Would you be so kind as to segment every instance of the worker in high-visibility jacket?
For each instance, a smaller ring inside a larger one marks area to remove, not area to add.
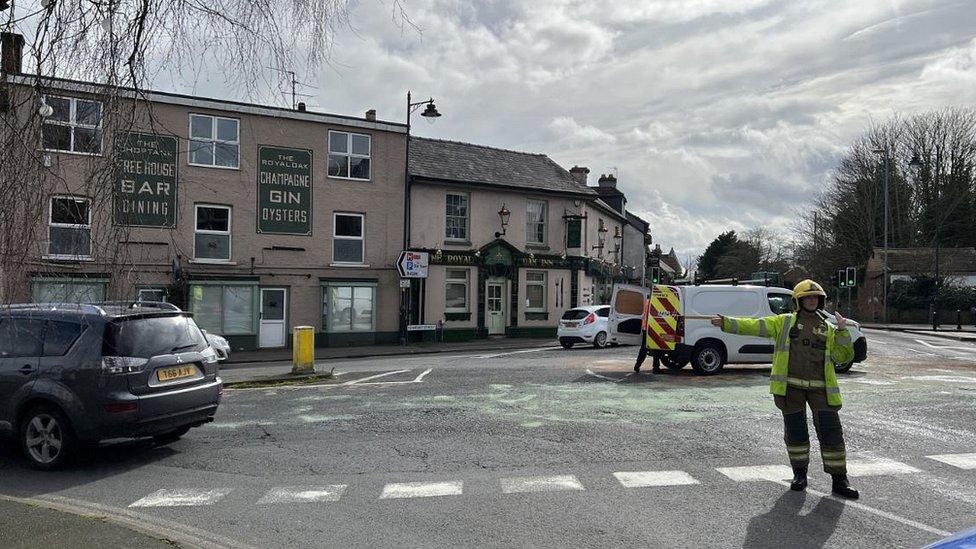
[[[711,323],[726,332],[772,339],[775,343],[770,381],[770,391],[784,418],[785,441],[794,475],[790,489],[800,491],[806,489],[809,458],[809,437],[805,408],[810,407],[821,450],[824,470],[833,477],[832,492],[845,498],[858,499],[859,492],[851,488],[847,477],[845,445],[839,415],[842,402],[834,365],[847,363],[853,359],[854,353],[851,337],[846,327],[846,319],[836,312],[837,329],[826,323],[818,313],[825,305],[826,294],[821,286],[812,280],[804,280],[795,286],[793,293],[794,308],[797,312],[758,318],[738,318],[718,316]]]

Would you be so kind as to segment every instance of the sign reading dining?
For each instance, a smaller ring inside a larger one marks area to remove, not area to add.
[[[265,146],[260,146],[258,153],[259,160],[258,175],[258,219],[257,232],[267,234],[284,234],[311,235],[312,165],[312,154],[310,150]]]
[[[152,227],[176,227],[178,141],[176,137],[125,131],[116,139],[117,184],[114,196],[114,214],[115,222],[122,225]]]

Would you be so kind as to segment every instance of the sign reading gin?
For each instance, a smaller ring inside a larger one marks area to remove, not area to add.
[[[176,227],[178,142],[177,137],[133,132],[124,132],[119,135],[115,144],[118,180],[114,196],[114,222],[122,225],[151,227]]]
[[[258,150],[258,217],[257,232],[265,234],[284,234],[311,235],[312,165],[312,154],[311,150],[266,146],[260,146]]]

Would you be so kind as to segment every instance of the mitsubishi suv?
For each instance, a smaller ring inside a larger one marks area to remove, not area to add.
[[[16,440],[30,464],[39,469],[54,469],[64,464],[82,448],[110,439],[151,437],[160,445],[177,440],[191,428],[212,421],[222,395],[216,354],[190,315],[170,304],[150,302],[95,304],[29,304],[0,306],[0,436]]]

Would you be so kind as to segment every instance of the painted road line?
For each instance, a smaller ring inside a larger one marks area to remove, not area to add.
[[[560,346],[552,346],[550,347],[545,347],[521,350],[516,351],[504,352],[495,354],[471,356],[468,358],[477,358],[486,359],[512,355],[517,354],[531,353],[544,351],[549,350],[560,349]]]
[[[345,485],[330,485],[318,487],[279,487],[273,488],[256,503],[260,505],[286,503],[304,503],[327,502],[335,502],[339,501],[347,486]]]
[[[388,376],[403,373],[410,372],[410,369],[406,369],[404,370],[400,370],[388,372],[383,373],[356,379],[345,382],[340,385],[346,386],[358,384],[363,382]]]
[[[620,378],[616,378],[602,375],[596,373],[589,369],[586,369],[586,373],[591,376],[613,382],[619,382],[625,379],[634,373],[627,373],[624,377]]]
[[[805,491],[810,494],[823,498],[831,499],[847,506],[867,512],[871,514],[909,526],[944,538],[950,536],[951,533],[919,522],[868,506],[864,504],[824,493],[808,487]],[[791,486],[788,482],[781,480],[772,480],[770,481],[785,487]]]
[[[941,356],[936,353],[932,353],[918,350],[912,348],[908,348],[906,349],[915,353],[930,356]]]
[[[739,482],[762,481],[777,481],[787,479],[792,479],[793,475],[791,467],[784,465],[761,465],[759,466],[749,466],[716,468],[717,471],[732,480]]]
[[[922,340],[916,339],[915,341],[927,347],[932,349],[943,350],[955,350],[970,353],[976,352],[976,348],[972,347],[956,346],[937,346]]]
[[[847,462],[847,468],[849,476],[871,476],[916,473],[920,472],[920,470],[904,463],[888,459],[877,459],[875,460],[853,460]]]
[[[212,505],[223,499],[233,489],[222,488],[211,490],[185,489],[161,489],[129,505],[129,507],[171,507]]]
[[[649,471],[627,472],[614,472],[613,474],[623,487],[630,488],[687,485],[700,484],[700,482],[685,471],[675,470],[673,471]]]
[[[420,482],[392,483],[385,485],[379,499],[393,499],[427,497],[461,495],[463,487],[462,481],[449,481],[445,482]]]
[[[559,475],[557,476],[519,477],[511,478],[505,478],[501,479],[502,492],[506,494],[536,492],[563,491],[573,490],[580,491],[585,489],[575,476],[569,475]]]
[[[423,381],[424,377],[428,375],[432,370],[432,368],[430,368],[423,372],[416,378],[412,381],[416,383],[420,383]]]
[[[952,454],[932,455],[926,456],[927,458],[947,464],[961,469],[970,470],[976,469],[976,453],[968,453],[964,454]]]

